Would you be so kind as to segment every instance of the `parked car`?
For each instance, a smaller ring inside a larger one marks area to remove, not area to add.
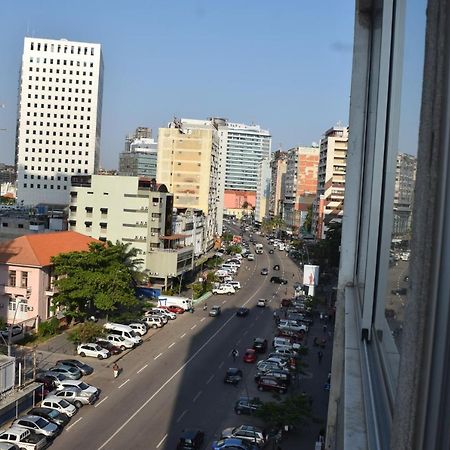
[[[61,389],[57,389],[50,394],[60,398],[62,398],[80,409],[83,405],[93,404],[98,398],[98,391],[96,395],[95,395],[86,391],[84,391],[75,386],[68,386]]]
[[[21,334],[23,332],[23,328],[22,325],[18,324],[13,324],[15,325],[8,325],[5,327],[7,328],[0,331],[1,335],[6,339],[10,338],[9,337],[9,333],[11,332],[11,337],[14,337]]]
[[[222,431],[221,435],[221,439],[226,439],[231,437],[241,439],[250,443],[255,444],[261,447],[265,444],[266,440],[265,434],[261,428],[250,425],[241,425],[237,427],[226,428]]]
[[[284,285],[288,283],[288,281],[287,280],[282,278],[278,276],[272,276],[270,280],[271,283],[282,284]]]
[[[68,387],[75,387],[79,389],[85,393],[85,394],[92,395],[98,397],[100,393],[99,389],[81,380],[65,380],[60,383],[60,385],[55,389],[59,390],[64,389]]]
[[[236,290],[237,290],[241,289],[241,285],[239,281],[230,281],[225,284],[230,285],[235,289]]]
[[[137,335],[142,337],[143,336],[147,333],[148,329],[145,323],[143,322],[130,322],[132,323],[128,323],[128,325],[135,333]]]
[[[274,362],[267,362],[266,360],[262,360],[257,363],[257,368],[258,372],[265,373],[271,370],[279,370],[281,369],[280,365]]]
[[[149,316],[145,316],[143,319],[149,328],[154,328],[154,329],[163,327],[164,326],[164,322],[162,318],[155,315],[151,315]]]
[[[241,397],[235,404],[235,405],[234,409],[236,414],[241,415],[239,414],[244,414],[249,415],[254,413],[259,409],[260,409],[262,405],[261,401],[257,397],[253,398],[245,397]]]
[[[217,294],[226,294],[228,295],[235,294],[236,291],[235,290],[233,286],[229,285],[221,285],[217,287],[212,289],[212,293],[216,295]]]
[[[67,379],[77,380],[81,378],[82,374],[81,371],[77,368],[69,366],[63,365],[62,364],[53,367],[49,369],[50,372],[57,373],[64,375]]]
[[[158,318],[161,320],[164,325],[167,324],[170,319],[169,318],[167,315],[159,311],[156,311],[152,309],[153,310],[146,311],[145,313],[145,317],[153,317]]]
[[[107,336],[106,334],[106,340],[110,342],[114,345],[118,347],[123,351],[127,349],[131,349],[135,347],[135,343],[121,336],[116,335],[112,334],[108,334]]]
[[[241,379],[242,379],[243,375],[242,370],[235,368],[229,368],[226,373],[224,379],[224,383],[233,384],[238,384]]]
[[[177,450],[197,450],[201,448],[204,440],[204,434],[201,430],[195,429],[187,429],[182,432],[178,441],[177,446]]]
[[[247,363],[255,363],[257,359],[256,353],[254,349],[247,349],[244,354],[243,357],[243,361]]]
[[[106,350],[95,343],[85,343],[87,344],[82,344],[78,345],[77,349],[77,353],[82,357],[88,356],[91,357],[95,357],[99,359],[105,359],[109,357],[110,353]]]
[[[173,305],[169,306],[160,306],[160,308],[162,308],[174,313],[179,314],[183,314],[185,310],[183,308]]]
[[[265,276],[268,275],[269,271],[268,272],[268,268],[263,268],[260,273]]]
[[[62,381],[66,379],[65,375],[62,374],[49,371],[46,371],[42,373],[42,376],[52,380],[56,387],[61,381]]]
[[[168,311],[168,310],[163,308],[157,307],[159,308],[152,308],[152,311],[155,311],[161,313],[166,316],[170,320],[175,320],[177,317],[176,313]]]
[[[68,415],[51,408],[41,407],[36,407],[32,409],[27,413],[31,415],[43,417],[48,420],[62,427],[63,427],[69,423],[70,419]]]
[[[98,346],[99,345],[106,350],[112,355],[116,355],[121,353],[122,351],[120,348],[116,346],[112,343],[106,340],[100,339],[98,339],[97,342]]]
[[[240,307],[236,312],[236,316],[240,317],[244,317],[248,315],[250,311],[249,309],[244,307]]]
[[[42,383],[42,388],[36,391],[37,396],[41,399],[45,397],[52,391],[56,388],[56,384],[54,378],[43,375],[45,374],[41,374],[37,376],[36,375],[35,382],[40,383]]]
[[[258,448],[257,446],[241,439],[233,438],[228,438],[213,442],[212,446],[212,450],[220,450],[224,449],[237,450],[257,450]]]
[[[15,420],[12,424],[12,427],[20,427],[25,428],[32,432],[46,436],[50,440],[55,438],[61,432],[61,428],[57,425],[44,418],[39,416],[29,415],[25,415]]]
[[[251,253],[247,255],[247,260],[250,261],[254,261],[255,259],[255,255]]]
[[[266,306],[267,300],[266,299],[260,298],[259,300],[258,298],[257,304],[256,306],[260,307],[264,307]]]
[[[46,407],[57,410],[60,412],[64,413],[70,417],[73,417],[77,413],[78,409],[73,405],[64,399],[52,394],[43,399],[41,403],[41,407]]]
[[[285,329],[294,331],[302,333],[307,333],[308,329],[307,325],[303,324],[300,324],[295,321],[283,320],[281,320],[278,325],[278,329]]]
[[[272,346],[275,348],[280,347],[286,348],[290,348],[294,350],[298,350],[301,348],[301,344],[300,344],[296,342],[292,342],[290,338],[286,337],[275,337],[272,342]]]
[[[257,337],[256,339],[255,337],[253,344],[253,348],[256,352],[261,353],[265,353],[267,350],[267,341],[266,339]]]
[[[73,367],[78,369],[82,374],[83,375],[89,375],[93,373],[94,369],[90,366],[89,365],[75,359],[66,359],[64,360],[58,360],[56,363],[57,366],[62,365]]]
[[[221,313],[221,307],[219,306],[214,306],[210,309],[209,314],[209,316],[214,317],[216,317],[220,315]]]
[[[5,442],[12,443],[18,445],[20,449],[29,450],[39,450],[47,447],[48,441],[46,437],[42,435],[37,434],[25,428],[21,427],[12,427],[5,430],[0,430],[0,442]]]
[[[280,346],[276,348],[274,354],[276,355],[285,356],[290,358],[294,358],[297,357],[298,354],[292,348],[286,347],[282,347]]]
[[[267,390],[271,391],[275,391],[280,393],[283,394],[287,391],[287,386],[283,383],[280,381],[270,376],[262,375],[258,378],[257,382],[258,390],[263,391]]]
[[[255,376],[255,380],[257,383],[259,379],[263,376],[271,377],[278,380],[287,386],[291,383],[291,376],[288,370],[276,369],[272,370],[270,370],[264,373],[260,372],[258,372]]]

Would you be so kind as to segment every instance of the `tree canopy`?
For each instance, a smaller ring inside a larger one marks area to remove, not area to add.
[[[53,257],[54,272],[57,277],[55,284],[58,292],[54,295],[53,308],[61,307],[69,317],[82,318],[97,311],[110,312],[120,308],[131,307],[137,302],[134,291],[135,281],[133,277],[133,266],[127,258],[128,250],[126,246],[100,243],[94,242],[89,245],[89,251],[64,253]]]

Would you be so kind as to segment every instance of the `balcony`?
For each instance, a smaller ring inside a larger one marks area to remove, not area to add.
[[[19,297],[26,297],[30,295],[32,290],[31,291],[31,287],[24,287],[8,285],[4,284],[6,285],[0,285],[0,294],[2,290],[1,288],[3,287],[3,294]]]

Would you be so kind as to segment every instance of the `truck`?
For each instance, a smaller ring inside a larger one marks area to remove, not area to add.
[[[255,253],[258,254],[262,254],[263,252],[263,244],[259,243],[258,242],[255,246]]]
[[[182,308],[186,311],[191,309],[192,307],[192,300],[188,298],[175,296],[160,295],[158,298],[158,305],[156,306],[177,306]]]
[[[32,432],[26,428],[15,426],[8,429],[0,431],[0,442],[6,442],[16,444],[20,449],[31,450],[38,450],[47,447],[48,441],[46,437]]]

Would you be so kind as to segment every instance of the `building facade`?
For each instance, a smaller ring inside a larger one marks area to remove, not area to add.
[[[151,129],[143,127],[138,127],[134,133],[134,134],[127,136],[125,143],[125,151],[119,154],[119,175],[140,176],[156,178],[157,172],[157,143],[151,136]]]
[[[99,166],[102,100],[103,64],[100,44],[25,37],[20,78],[15,161],[17,173],[17,198],[22,205],[34,205],[40,203],[67,205],[69,200],[70,180],[73,175],[95,173]]]
[[[271,218],[281,216],[282,212],[282,207],[285,191],[285,181],[287,166],[287,153],[278,149],[273,155],[270,163],[271,173],[270,200],[269,198],[269,214]]]
[[[271,179],[270,158],[265,158],[260,161],[258,168],[258,182],[256,194],[256,204],[254,217],[255,221],[261,224],[264,219],[268,218],[269,214],[269,201],[270,193]]]
[[[403,153],[397,154],[397,157],[394,198],[394,212],[393,235],[398,238],[406,237],[411,234],[412,224],[412,208],[414,197],[415,182],[417,165],[417,159],[415,156]]]
[[[219,139],[217,125],[214,120],[180,119],[169,123],[168,128],[159,128],[158,146],[157,181],[166,185],[169,191],[173,193],[173,200],[175,208],[201,210],[206,218],[205,229],[206,245],[209,250],[214,244],[214,239],[222,231],[223,213],[220,206],[223,202],[223,193],[219,188],[220,183],[219,162]]]
[[[185,235],[184,244],[187,246],[193,246],[194,257],[197,258],[204,254],[207,250],[206,246],[205,231],[205,226],[204,226],[206,219],[202,211],[198,210],[176,210],[176,214],[173,215],[173,222],[172,229],[174,234],[179,235]]]
[[[313,203],[316,198],[317,186],[317,178],[319,158],[319,147],[295,147],[287,151],[287,162],[285,182],[285,190],[283,202],[283,212],[282,216],[285,223],[291,230],[300,230],[308,212]]]
[[[146,270],[155,283],[165,287],[184,270],[191,270],[193,262],[193,247],[184,245],[184,235],[173,235],[172,230],[173,197],[164,185],[157,184],[154,179],[126,176],[91,175],[93,176],[74,176],[72,180],[71,197],[69,209],[69,229],[92,237],[101,241],[119,242],[130,245],[137,250],[143,262],[142,270]]]
[[[317,181],[317,193],[313,208],[313,218],[312,229],[316,239],[323,239],[330,222],[335,221],[340,222],[342,220],[344,204],[347,153],[348,137],[348,127],[334,126],[326,131],[320,141],[319,147],[320,151]]]

